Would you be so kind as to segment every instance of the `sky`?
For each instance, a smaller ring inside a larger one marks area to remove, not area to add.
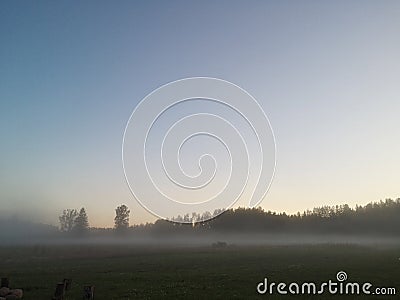
[[[239,85],[256,98],[268,116],[275,134],[277,163],[275,176],[269,192],[260,205],[266,210],[293,213],[318,206],[348,203],[352,206],[382,199],[399,197],[400,141],[400,1],[183,1],[56,1],[1,1],[0,10],[0,215],[28,217],[57,225],[58,215],[66,208],[86,208],[91,226],[113,226],[114,208],[123,203],[131,208],[131,224],[155,221],[156,217],[149,213],[135,201],[125,181],[121,159],[121,145],[125,126],[135,106],[149,93],[168,82],[188,77],[201,76],[220,78]]]

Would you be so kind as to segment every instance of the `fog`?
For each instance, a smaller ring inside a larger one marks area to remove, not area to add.
[[[183,246],[187,247],[198,246],[226,247],[231,246],[254,245],[331,244],[388,245],[395,245],[400,244],[400,221],[398,217],[400,210],[400,199],[388,200],[375,203],[371,203],[363,207],[359,206],[353,209],[346,205],[320,207],[303,213],[294,215],[278,214],[258,208],[249,209],[243,208],[231,209],[208,221],[201,221],[185,224],[161,220],[140,225],[129,226],[129,209],[125,206],[121,206],[120,215],[125,217],[116,222],[115,228],[98,228],[90,227],[85,210],[83,208],[78,212],[74,210],[66,210],[60,218],[60,227],[32,221],[15,217],[0,218],[0,246],[9,245],[66,244],[133,245],[156,246]],[[189,214],[181,218],[188,221]],[[199,221],[201,216],[193,215]]]
[[[125,245],[175,247],[213,247],[218,248],[223,247],[246,246],[277,245],[316,244],[341,244],[383,246],[400,245],[400,237],[391,235],[386,236],[369,234],[307,234],[263,233],[201,232],[194,232],[191,234],[161,234],[152,232],[146,233],[133,232],[125,235],[119,235],[110,229],[102,229],[100,233],[95,229],[83,236],[66,235],[60,232],[56,227],[44,224],[34,223],[18,220],[0,220],[0,238],[1,242],[0,246],[24,245],[28,246],[37,245],[118,245],[123,246]]]

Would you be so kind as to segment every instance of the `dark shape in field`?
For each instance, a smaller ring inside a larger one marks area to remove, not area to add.
[[[1,282],[0,287],[7,287],[8,289],[9,285],[9,279],[5,277],[3,277],[2,279],[1,277]]]
[[[0,290],[0,297],[4,297],[9,294],[10,290],[8,287],[1,287]]]
[[[23,295],[23,290],[21,289],[11,289],[7,286],[8,287],[4,286],[0,288],[0,299],[5,299],[9,300],[16,299],[22,299]],[[8,285],[9,284],[8,279],[8,278],[3,278],[1,279],[6,279],[8,280],[4,281],[2,280],[3,285],[4,283]]]
[[[65,280],[64,282],[57,283],[55,293],[53,298],[51,299],[54,300],[63,300],[65,296],[66,284]]]
[[[88,300],[93,300],[94,298],[94,291],[95,287],[93,286],[84,286],[83,293],[84,293],[83,298],[83,299]]]
[[[218,242],[212,244],[213,249],[214,248],[218,248],[216,249],[221,248],[225,248],[227,247],[227,243],[225,242],[218,241]]]
[[[72,282],[72,279],[63,279],[63,281],[65,285],[65,291],[66,291],[70,290]]]

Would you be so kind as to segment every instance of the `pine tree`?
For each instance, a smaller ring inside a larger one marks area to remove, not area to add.
[[[76,232],[80,233],[84,233],[88,231],[89,227],[88,217],[86,213],[85,208],[82,207],[78,215],[75,220],[74,229]]]

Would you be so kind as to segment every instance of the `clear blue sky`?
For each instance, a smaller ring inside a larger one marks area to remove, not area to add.
[[[278,164],[275,180],[262,205],[265,209],[292,212],[326,204],[361,204],[389,197],[399,197],[400,143],[400,1],[172,1],[55,1],[0,1],[0,214],[15,215],[29,215],[47,222],[57,223],[57,215],[65,208],[86,206],[92,226],[111,226],[116,204],[126,203],[133,210],[132,223],[151,221],[155,218],[135,203],[125,183],[121,165],[121,144],[124,127],[134,106],[151,91],[163,84],[184,77],[207,76],[225,79],[241,86],[257,98],[268,115],[276,135]]]

